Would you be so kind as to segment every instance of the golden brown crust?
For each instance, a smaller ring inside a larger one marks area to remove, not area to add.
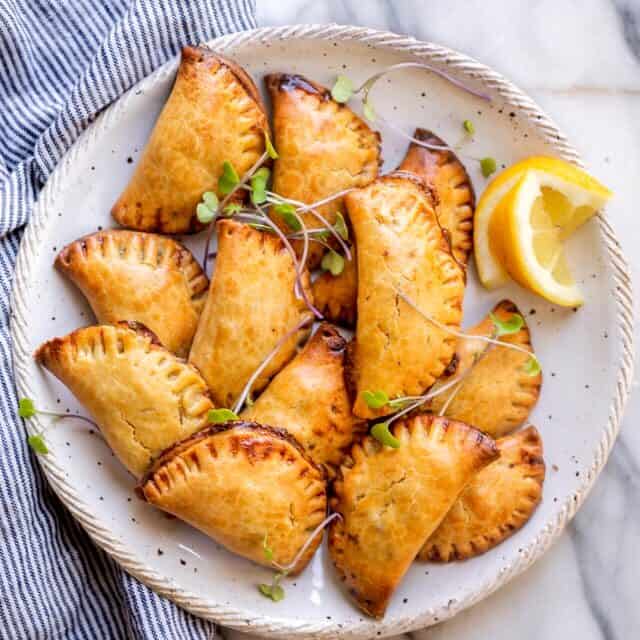
[[[199,264],[188,249],[172,239],[152,234],[122,230],[106,230],[85,236],[68,245],[58,254],[55,264],[84,294],[93,310],[99,323],[108,324],[123,320],[139,321],[152,330],[167,349],[181,356],[187,356],[204,303],[209,282]]]
[[[206,425],[208,411],[213,408],[205,382],[196,370],[155,342],[153,334],[137,323],[119,323],[115,326],[93,326],[80,329],[62,338],[55,338],[41,345],[34,357],[66,385],[95,419],[108,443],[125,466],[137,477],[142,475],[156,456],[174,442],[191,434]]]
[[[230,161],[240,176],[248,171],[264,151],[264,132],[269,130],[266,112],[258,91],[250,77],[234,63],[209,50],[198,47],[185,47],[182,52],[182,59],[172,92],[160,115],[133,176],[112,210],[113,217],[122,225],[134,229],[167,233],[188,233],[198,231],[204,227],[196,218],[196,207],[205,191],[216,191],[224,160]]]
[[[347,106],[335,102],[327,89],[300,76],[285,74],[270,74],[264,78],[272,100],[275,144],[279,157],[274,163],[273,190],[282,196],[310,204],[345,189],[365,186],[377,177],[380,163],[380,135],[375,132]],[[337,211],[344,212],[343,199],[337,199],[317,209],[332,224],[335,220]],[[322,246],[311,242],[308,265],[312,269],[318,266],[323,252]],[[302,216],[309,229],[321,226],[311,213]],[[296,242],[296,249],[301,251],[301,242]],[[280,218],[274,214],[274,220],[281,224]]]
[[[426,415],[420,415],[395,423],[391,429],[401,445],[398,449],[387,448],[369,436],[353,447],[350,455],[340,469],[340,475],[335,484],[331,507],[343,517],[332,522],[329,535],[329,551],[341,579],[362,610],[373,617],[382,618],[395,590],[424,543],[437,528],[464,488],[475,475],[498,456],[494,441],[473,428],[458,422]]]
[[[412,172],[419,176],[436,194],[436,211],[441,226],[446,230],[445,234],[450,244],[453,255],[461,265],[466,265],[473,245],[473,216],[475,205],[475,196],[473,186],[464,166],[453,151],[428,149],[412,142],[409,147],[405,157],[399,166],[399,170]],[[429,130],[415,129],[414,138],[432,145],[447,146],[445,142]]]
[[[509,433],[525,422],[539,397],[542,381],[542,373],[532,377],[524,371],[528,356],[512,349],[491,346],[479,340],[459,339],[456,348],[456,358],[455,376],[465,376],[458,389],[454,388],[434,398],[429,407],[434,413],[439,413],[451,394],[456,393],[444,412],[446,416],[472,424],[495,438]],[[525,322],[520,332],[500,338],[503,342],[520,346],[533,353],[529,330]],[[515,312],[525,318],[511,301],[503,300],[494,307],[493,314],[501,320],[508,320]],[[488,314],[480,323],[466,333],[474,335],[491,336],[495,326]],[[443,384],[454,379],[450,376],[441,378],[435,385]],[[465,375],[470,367],[474,368]]]
[[[351,246],[352,260],[346,260],[343,272],[334,277],[329,271],[323,273],[313,282],[312,287],[315,305],[328,320],[344,326],[351,327],[355,325],[357,306],[357,267],[355,247]]]
[[[228,407],[237,399],[249,378],[285,334],[311,315],[302,299],[297,299],[294,292],[295,272],[293,261],[282,242],[276,235],[260,231],[228,219],[217,222],[218,252],[209,294],[194,339],[189,359],[202,373],[217,405]],[[253,390],[258,391],[295,355],[297,344],[310,333],[306,327],[293,335],[282,347],[254,384]],[[309,277],[306,271],[302,281],[311,298]]]
[[[464,273],[451,255],[432,206],[424,190],[414,180],[397,176],[385,176],[363,189],[349,193],[345,199],[354,231],[358,250],[358,267],[357,326],[352,373],[356,388],[354,412],[358,417],[369,418],[393,411],[388,406],[376,411],[369,408],[362,399],[362,391],[385,391],[390,398],[420,394],[440,376],[450,361],[455,349],[455,338],[424,318],[399,297],[397,290],[410,298],[419,308],[436,320],[456,330],[461,322],[464,290]]]
[[[531,426],[510,436],[498,440],[496,444],[500,453],[500,458],[481,471],[473,478],[419,554],[419,559],[444,562],[467,559],[483,553],[495,546],[521,528],[529,519],[541,500],[545,471],[541,438],[535,427]]]
[[[242,418],[280,427],[295,436],[316,463],[326,465],[329,471],[340,463],[345,450],[352,442],[356,433],[361,433],[366,428],[364,422],[354,417],[351,412],[351,406],[344,379],[344,358],[346,342],[336,329],[327,323],[322,323],[303,349],[273,380],[252,406],[241,413]]]
[[[254,423],[240,421],[207,428],[166,451],[140,484],[138,491],[147,501],[193,525],[232,551],[265,566],[274,566],[266,557],[263,546],[266,535],[268,545],[273,551],[273,562],[283,566],[291,563],[312,532],[324,519],[326,512],[326,492],[323,472],[308,459],[297,444],[277,430]],[[305,567],[322,539],[320,533],[289,574],[296,575]]]

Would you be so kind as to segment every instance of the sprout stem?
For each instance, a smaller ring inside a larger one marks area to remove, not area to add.
[[[375,74],[365,81],[354,93],[364,92],[366,96],[376,82],[385,75],[391,72],[402,69],[413,68],[425,69],[443,78],[452,84],[473,95],[490,103],[491,99],[490,96],[481,92],[471,88],[447,73],[425,63],[411,62],[405,62],[393,65]]]
[[[534,354],[526,349],[517,345],[492,338],[486,336],[469,334],[455,330],[440,322],[423,311],[407,296],[402,292],[394,287],[396,294],[407,304],[424,318],[440,329],[450,334],[462,339],[471,339],[476,340],[521,352],[530,357],[536,358]]]
[[[292,561],[286,565],[280,565],[274,561],[271,564],[285,575],[295,568],[300,559],[318,534],[331,522],[335,519],[342,519],[341,514],[334,512],[325,518],[314,530],[309,536]]]
[[[280,338],[274,347],[264,359],[248,380],[233,408],[234,413],[239,414],[243,407],[247,397],[251,390],[254,383],[285,343],[294,335],[313,320],[311,317],[307,317],[296,325],[293,329],[291,329]]]

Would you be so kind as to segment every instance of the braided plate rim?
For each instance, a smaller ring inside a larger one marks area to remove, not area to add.
[[[483,599],[521,573],[546,552],[581,506],[606,462],[619,430],[633,375],[633,310],[631,284],[628,266],[614,232],[603,212],[598,215],[601,236],[612,269],[617,318],[621,344],[621,359],[605,428],[579,490],[570,496],[516,559],[497,574],[459,600],[445,602],[416,616],[381,622],[361,620],[348,627],[339,627],[333,622],[293,622],[287,618],[267,617],[206,600],[179,587],[170,579],[147,566],[106,528],[101,525],[88,505],[81,501],[67,480],[53,453],[37,457],[52,488],[96,543],[114,558],[125,570],[155,591],[196,615],[232,627],[274,637],[323,638],[339,637],[366,638],[379,632],[384,635],[406,632],[443,621]],[[214,50],[228,53],[251,44],[292,39],[358,41],[376,48],[400,52],[446,67],[461,75],[480,83],[500,96],[514,111],[531,121],[560,157],[581,165],[578,154],[554,123],[529,97],[498,73],[469,57],[442,46],[419,41],[411,37],[367,28],[329,24],[325,25],[298,25],[256,29],[221,37],[206,44]],[[24,284],[29,282],[50,205],[71,166],[104,129],[112,125],[127,108],[136,91],[145,90],[175,72],[178,62],[174,58],[136,85],[100,115],[86,130],[59,163],[41,193],[22,241],[17,261],[13,292],[11,329],[17,390],[20,396],[33,397],[26,366],[32,358],[27,334],[28,318]],[[43,426],[35,419],[27,427],[32,435]]]

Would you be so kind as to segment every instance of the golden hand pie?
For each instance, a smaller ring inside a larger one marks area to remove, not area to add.
[[[217,222],[218,252],[210,288],[188,360],[199,369],[208,384],[215,402],[219,406],[230,407],[240,394],[250,377],[285,334],[311,315],[302,299],[297,299],[294,292],[295,272],[293,261],[280,239],[274,234],[266,233],[228,219]],[[295,354],[297,344],[309,334],[309,329],[301,329],[287,340],[253,385],[253,391],[259,391]],[[303,281],[306,290],[310,289],[309,275],[305,270]]]
[[[345,449],[353,442],[354,434],[365,430],[363,422],[352,415],[344,378],[344,359],[346,342],[336,329],[327,323],[322,323],[303,349],[273,380],[252,406],[242,412],[241,418],[279,427],[293,435],[317,464],[336,466],[340,463]]]
[[[374,131],[346,105],[335,102],[327,89],[298,75],[271,74],[264,77],[272,100],[275,146],[280,157],[274,163],[273,190],[282,196],[309,204],[346,189],[365,186],[377,177],[380,163],[380,134]],[[335,221],[337,211],[343,211],[342,199],[337,199],[317,209],[332,225]],[[324,251],[320,244],[311,242],[308,264],[311,269],[317,267]],[[302,216],[309,229],[323,226],[309,212]],[[273,219],[280,223],[280,219],[275,213]],[[302,243],[296,242],[297,249],[301,249]]]
[[[341,579],[362,610],[376,618],[382,617],[395,590],[425,542],[437,528],[464,488],[480,470],[498,457],[494,441],[463,423],[426,415],[419,415],[395,423],[391,429],[401,445],[398,449],[387,448],[370,436],[353,446],[350,458],[346,458],[334,487],[335,496],[331,500],[331,508],[343,517],[332,522],[329,534],[329,551]]]
[[[249,170],[265,151],[264,132],[269,131],[266,112],[257,88],[247,73],[234,63],[205,48],[185,47],[182,51],[182,59],[171,94],[159,117],[132,178],[112,209],[112,216],[123,226],[139,230],[166,233],[186,233],[199,231],[203,226],[196,217],[196,207],[205,191],[218,191],[218,180],[222,173],[223,161],[229,161],[240,176]]]
[[[453,255],[462,266],[466,265],[473,242],[473,216],[475,204],[475,196],[472,183],[462,163],[453,151],[428,149],[412,142],[409,147],[407,153],[398,170],[412,172],[421,178],[436,194],[435,208],[440,223],[450,244]],[[446,146],[446,143],[430,131],[423,129],[416,129],[413,137],[430,145]]]
[[[208,280],[189,250],[172,239],[152,234],[121,230],[108,230],[95,233],[75,241],[60,251],[55,264],[85,295],[99,322],[106,324],[124,320],[138,321],[150,329],[167,349],[181,356],[187,356],[206,297]]]
[[[306,456],[296,441],[282,431],[248,422],[230,422],[222,425],[212,425],[173,446],[158,459],[139,486],[138,491],[147,501],[196,527],[230,550],[259,564],[270,567],[272,563],[266,558],[263,546],[266,538],[268,547],[273,551],[273,562],[285,566],[294,561],[296,555],[314,530],[325,518],[327,504],[324,475]],[[288,575],[297,575],[306,565],[323,538],[319,533]]]
[[[376,411],[369,408],[362,398],[362,391],[384,391],[392,399],[400,396],[421,394],[441,375],[453,356],[456,340],[451,334],[437,327],[413,309],[398,295],[398,291],[405,295],[422,311],[437,321],[457,331],[461,321],[464,290],[464,273],[452,256],[427,193],[418,181],[402,176],[389,175],[381,178],[366,188],[346,194],[345,200],[356,238],[358,279],[357,322],[352,378],[355,383],[356,398],[353,411],[358,417],[369,418],[394,411],[388,406]]]
[[[545,474],[541,439],[536,428],[532,426],[495,442],[501,457],[481,471],[473,478],[419,554],[420,560],[447,561],[467,559],[483,553],[495,546],[519,529],[527,522],[540,502]]]
[[[157,342],[154,335],[139,323],[122,323],[115,326],[93,326],[79,329],[62,338],[55,338],[41,345],[34,357],[67,386],[94,418],[110,447],[131,473],[139,477],[146,471],[154,458],[176,441],[193,433],[207,424],[207,413],[213,406],[204,381],[195,369],[169,352]]]
[[[349,327],[354,326],[356,317],[357,293],[357,267],[355,247],[351,246],[352,260],[346,260],[343,272],[336,276],[327,271],[323,273],[313,282],[312,287],[315,304],[327,320]]]
[[[432,400],[429,408],[438,415],[451,394],[456,393],[444,412],[447,417],[469,423],[495,438],[507,434],[525,422],[538,399],[542,382],[542,373],[532,376],[526,373],[524,368],[528,358],[526,354],[507,348],[489,345],[482,341],[470,339],[459,339],[454,360],[455,364],[447,373],[456,368],[454,372],[438,381],[438,385],[448,382],[473,368],[463,379],[459,387],[455,386]],[[519,346],[533,353],[529,331],[525,323],[518,333],[502,336],[501,341]],[[493,309],[494,316],[503,321],[507,320],[515,313],[524,317],[512,302],[504,300]],[[466,333],[491,337],[495,327],[488,314],[480,323]]]

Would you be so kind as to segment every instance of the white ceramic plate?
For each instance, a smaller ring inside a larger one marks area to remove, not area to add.
[[[554,307],[513,285],[495,293],[482,290],[472,265],[465,303],[465,324],[474,324],[501,296],[513,299],[526,314],[545,374],[541,399],[531,418],[543,435],[548,472],[542,504],[524,529],[487,554],[466,562],[444,565],[415,563],[399,588],[382,623],[363,618],[343,592],[323,548],[302,575],[286,585],[286,600],[276,604],[257,593],[256,584],[269,579],[269,572],[231,554],[178,520],[171,520],[133,496],[134,483],[99,437],[72,420],[56,424],[45,435],[51,452],[39,458],[51,484],[93,538],[129,572],[190,611],[231,626],[279,637],[373,637],[431,625],[478,601],[527,567],[544,552],[575,512],[602,467],[615,438],[631,376],[631,304],[625,264],[605,219],[589,222],[570,243],[570,257],[587,302],[579,312]],[[462,120],[471,119],[477,132],[462,152],[475,156],[494,156],[502,166],[532,154],[552,154],[578,161],[571,147],[536,105],[500,76],[472,60],[449,50],[392,34],[336,25],[263,29],[219,39],[209,44],[247,67],[258,82],[266,71],[299,72],[329,85],[340,72],[359,82],[390,64],[417,59],[434,64],[493,96],[493,104],[486,104],[425,71],[400,71],[379,84],[374,93],[376,109],[408,132],[416,126],[430,128],[452,144],[462,138]],[[81,235],[114,225],[108,210],[126,183],[171,87],[178,61],[173,60],[135,87],[101,115],[65,157],[43,191],[22,244],[16,276],[13,331],[18,394],[34,398],[39,407],[84,411],[64,387],[33,363],[31,353],[42,341],[94,322],[90,310],[75,288],[53,269],[52,262],[58,250]],[[383,129],[385,169],[394,168],[406,149],[406,141]],[[478,194],[485,186],[476,162],[466,162]],[[184,239],[201,256],[202,238]]]

